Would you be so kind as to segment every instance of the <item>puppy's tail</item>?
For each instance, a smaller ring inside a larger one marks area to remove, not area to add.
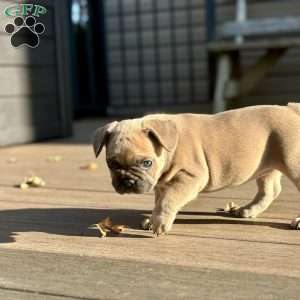
[[[300,116],[300,103],[288,103],[288,107],[294,111],[295,112],[299,114]]]

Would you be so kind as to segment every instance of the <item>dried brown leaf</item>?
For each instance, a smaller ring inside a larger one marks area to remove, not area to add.
[[[98,169],[98,164],[94,162],[92,162],[86,165],[81,166],[80,169],[85,170],[93,171],[97,169]]]
[[[112,222],[110,218],[111,217],[106,217],[106,218],[98,222],[96,225],[98,228],[99,230],[99,227],[103,229],[101,230],[106,230],[106,232],[112,232],[118,234],[122,233],[124,231],[125,227],[124,225],[114,224]]]
[[[107,233],[107,230],[100,225],[101,224],[96,224],[97,229],[99,230],[100,236],[101,237],[106,237]]]
[[[123,232],[125,228],[125,226],[123,225],[114,225],[111,227],[111,231],[117,234],[119,234]]]
[[[14,164],[17,162],[17,159],[13,157],[10,157],[7,161],[7,163]]]
[[[22,189],[26,189],[30,187],[44,187],[46,185],[45,181],[41,178],[37,176],[31,176],[24,179],[24,181],[18,186]]]
[[[98,224],[103,226],[107,228],[107,229],[111,229],[111,228],[113,225],[111,219],[108,217],[106,217],[106,218],[102,220],[99,222],[98,223]]]
[[[48,162],[58,162],[62,160],[63,159],[62,156],[57,155],[55,156],[49,156],[47,159]]]

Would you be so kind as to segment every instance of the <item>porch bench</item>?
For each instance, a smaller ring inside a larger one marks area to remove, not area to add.
[[[213,108],[214,112],[224,111],[228,108],[239,106],[239,99],[249,94],[274,66],[282,56],[286,53],[288,49],[300,47],[300,17],[270,18],[247,20],[247,0],[236,0],[236,21],[224,23],[218,31],[216,37],[210,40],[207,44],[207,51],[216,63],[216,67],[215,78],[212,78],[214,82]],[[242,75],[241,66],[241,51],[248,50],[258,50],[256,49],[265,50],[265,54],[260,57],[253,66],[249,67]]]

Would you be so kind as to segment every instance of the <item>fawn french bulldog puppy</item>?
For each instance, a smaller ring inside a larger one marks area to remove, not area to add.
[[[258,191],[254,199],[247,205],[232,212],[237,217],[249,218],[255,217],[264,211],[279,194],[281,190],[280,180],[283,173],[300,189],[300,104],[290,103],[286,106],[257,106],[228,111],[214,115],[194,114],[179,114],[175,115],[159,114],[149,115],[141,118],[109,123],[105,126],[96,130],[94,141],[94,150],[97,157],[105,145],[106,149],[106,160],[111,173],[112,183],[116,191],[120,193],[144,193],[155,190],[155,203],[152,215],[153,232],[158,235],[168,232],[171,228],[178,211],[201,192],[210,192],[242,184],[251,180],[257,180]],[[299,229],[299,222],[293,221],[294,227]]]

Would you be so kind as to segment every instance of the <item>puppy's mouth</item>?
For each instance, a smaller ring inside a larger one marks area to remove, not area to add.
[[[112,184],[116,191],[117,192],[121,194],[130,193],[141,194],[149,192],[153,189],[153,184],[148,180],[139,174],[138,176],[129,172],[121,172],[123,173],[118,173],[112,174]]]

